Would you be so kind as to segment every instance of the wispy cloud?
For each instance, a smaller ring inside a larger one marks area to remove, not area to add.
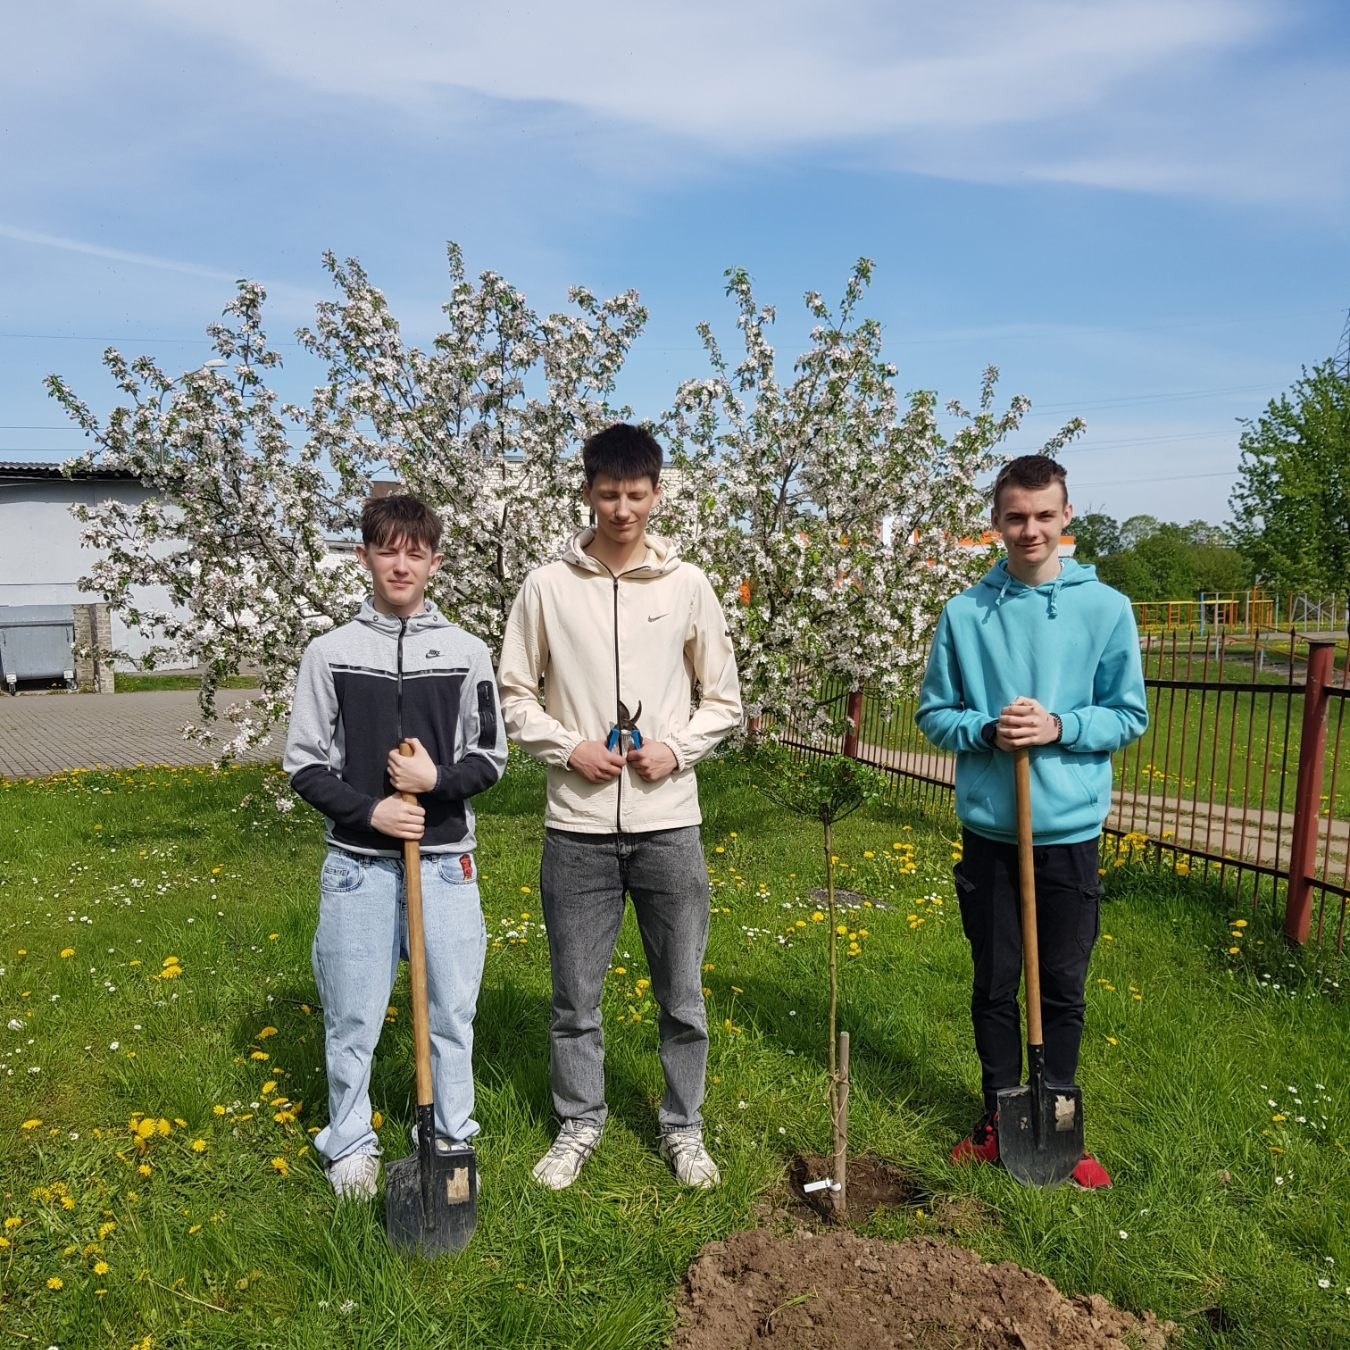
[[[106,245],[96,242],[38,231],[0,223],[0,238],[46,250],[54,250],[160,272],[194,277],[233,288],[242,275],[215,267]],[[323,297],[321,293],[285,283],[264,283],[273,311],[285,318],[311,318],[314,305]]]
[[[828,7],[809,0],[690,0],[682,6],[528,0],[505,7],[446,6],[424,0],[336,8],[325,0],[239,0],[231,6],[182,6],[174,0],[140,0],[131,11],[241,53],[283,84],[395,108],[424,130],[439,125],[447,135],[493,137],[507,124],[526,128],[586,160],[589,142],[642,132],[657,160],[695,151],[708,163],[829,148],[860,163],[975,181],[1068,183],[1127,191],[1286,203],[1345,199],[1350,179],[1338,129],[1350,107],[1350,72],[1343,54],[1332,58],[1299,42],[1300,7],[1267,0],[1021,0],[957,0],[938,8],[923,0],[840,0]],[[642,164],[641,154],[612,162],[619,178]]]
[[[232,282],[236,278],[221,269],[103,245],[91,242],[18,227],[0,223],[0,237],[47,249],[52,249],[164,271],[194,276],[212,280]]]

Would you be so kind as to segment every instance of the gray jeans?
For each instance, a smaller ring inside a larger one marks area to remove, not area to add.
[[[702,979],[710,912],[708,875],[698,826],[632,834],[585,834],[547,829],[541,868],[541,896],[550,949],[553,991],[550,1041],[551,1089],[558,1117],[601,1125],[607,1117],[604,1082],[604,1044],[600,1006],[603,983],[619,936],[627,895],[631,895],[660,1013],[660,1054],[666,1085],[658,1116],[661,1130],[699,1130],[705,1087],[708,1039]]]

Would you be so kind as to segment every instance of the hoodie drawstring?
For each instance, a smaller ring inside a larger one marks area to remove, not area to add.
[[[1048,600],[1047,612],[1049,617],[1054,618],[1057,613],[1057,603],[1059,592],[1063,583],[1063,569],[1054,580]]]

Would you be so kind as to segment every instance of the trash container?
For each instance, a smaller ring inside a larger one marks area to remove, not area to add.
[[[70,690],[76,687],[74,668],[74,611],[72,606],[0,606],[0,677],[11,694],[16,694],[18,681],[64,681]]]

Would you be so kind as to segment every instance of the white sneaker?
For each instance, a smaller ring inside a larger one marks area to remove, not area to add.
[[[553,1145],[534,1167],[532,1174],[535,1180],[544,1186],[555,1191],[565,1189],[574,1183],[584,1165],[599,1143],[603,1127],[579,1120],[566,1120],[563,1124]]]
[[[377,1183],[380,1164],[379,1155],[374,1153],[362,1152],[347,1155],[329,1165],[328,1176],[334,1191],[339,1199],[372,1199],[377,1193]]]
[[[669,1162],[679,1182],[686,1186],[701,1189],[710,1189],[719,1185],[721,1180],[718,1168],[704,1146],[701,1133],[696,1131],[672,1131],[661,1134],[658,1144],[659,1155]]]

